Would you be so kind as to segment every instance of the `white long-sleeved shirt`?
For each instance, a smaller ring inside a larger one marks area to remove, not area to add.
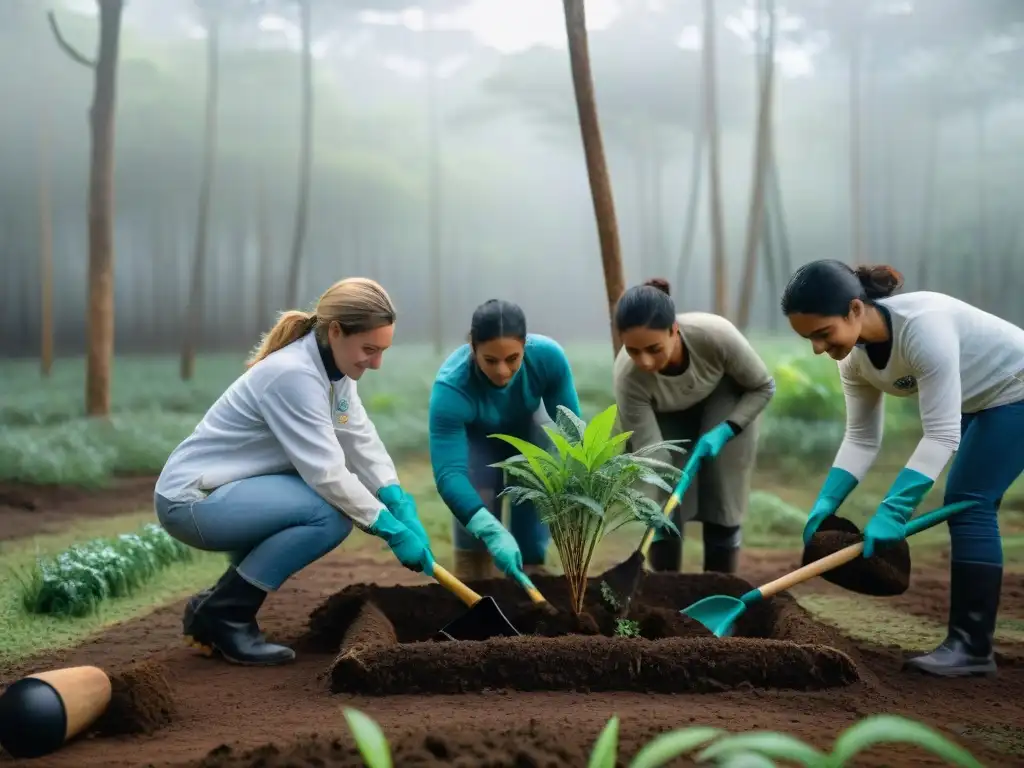
[[[883,393],[901,397],[918,395],[924,435],[906,465],[935,481],[959,446],[962,414],[976,412],[1024,399],[1024,329],[945,294],[922,291],[890,297],[877,301],[889,311],[892,324],[892,350],[886,367],[876,370],[863,347],[857,347],[838,364],[846,401],[846,433],[833,464],[862,480],[880,450],[884,423]]]
[[[355,381],[347,377],[331,382],[319,353],[314,334],[309,334],[266,357],[239,377],[210,408],[192,434],[171,452],[156,483],[156,493],[171,501],[197,501],[224,484],[247,477],[296,470],[305,482],[328,502],[365,529],[374,523],[384,505],[374,496],[380,488],[398,482],[397,471],[359,397]]]

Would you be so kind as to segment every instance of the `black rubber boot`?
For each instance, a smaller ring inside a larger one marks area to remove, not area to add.
[[[245,665],[278,665],[292,661],[295,657],[294,651],[287,647],[266,642],[257,624],[255,617],[266,597],[266,592],[243,579],[232,565],[211,590],[205,590],[192,597],[186,606],[183,618],[183,628],[187,643],[210,657],[217,653],[228,662]]]
[[[661,572],[677,572],[681,571],[683,542],[682,538],[668,538],[661,540],[656,540],[651,543],[647,557],[648,565],[652,571]]]
[[[738,567],[740,548],[704,545],[704,572],[718,572],[728,574],[736,574]]]
[[[950,605],[947,638],[935,650],[928,654],[907,660],[903,668],[942,677],[954,677],[995,674],[996,670],[993,649],[993,639],[1001,592],[1002,566],[976,563],[951,563]]]

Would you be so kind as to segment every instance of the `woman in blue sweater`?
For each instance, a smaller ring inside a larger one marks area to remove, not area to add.
[[[456,349],[438,369],[429,404],[429,443],[433,473],[438,492],[455,517],[454,528],[455,574],[464,581],[491,577],[491,560],[508,577],[542,574],[550,533],[530,502],[512,506],[509,532],[500,521],[501,500],[497,497],[505,485],[502,470],[488,466],[516,454],[515,448],[487,434],[508,433],[549,449],[551,444],[541,425],[555,420],[559,404],[580,416],[580,407],[570,367],[563,349],[549,337],[527,333],[525,314],[518,305],[493,298],[477,308],[473,314],[469,342]]]

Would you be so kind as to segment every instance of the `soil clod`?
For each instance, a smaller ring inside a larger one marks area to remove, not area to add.
[[[171,722],[175,714],[175,705],[163,666],[153,661],[144,661],[110,673],[112,695],[110,704],[95,726],[95,734],[103,736],[151,734]]]
[[[871,596],[895,596],[905,593],[910,585],[911,562],[909,546],[905,540],[884,548],[880,548],[871,559],[860,557],[822,574],[823,579],[850,591]],[[837,515],[832,515],[824,520],[803,550],[802,565],[806,565],[851,545],[863,541],[863,534],[854,523]]]

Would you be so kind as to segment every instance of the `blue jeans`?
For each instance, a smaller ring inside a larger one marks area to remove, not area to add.
[[[951,539],[951,561],[1003,565],[1003,556],[998,521],[998,512],[1004,494],[1024,470],[1024,402],[1017,402],[962,416],[962,436],[958,451],[949,471],[945,489],[944,506],[959,501],[974,501],[975,505],[951,517],[948,522]]]
[[[294,472],[252,477],[228,483],[216,489],[205,499],[194,502],[171,502],[157,495],[155,499],[156,512],[160,523],[171,536],[188,545],[201,550],[229,553],[240,577],[266,591],[276,591],[290,576],[339,546],[353,529],[351,520],[328,503]]]
[[[502,499],[497,496],[505,487],[503,471],[488,465],[510,458],[518,453],[514,447],[500,440],[486,437],[486,433],[468,430],[469,456],[469,479],[489,510],[503,524],[501,512]],[[536,508],[531,501],[511,506],[508,524],[510,532],[520,548],[525,566],[543,565],[550,540],[549,527],[540,521]],[[486,546],[471,534],[458,520],[453,518],[453,545],[456,550],[486,552]],[[538,421],[533,420],[526,429],[510,433],[548,449],[552,443]]]

